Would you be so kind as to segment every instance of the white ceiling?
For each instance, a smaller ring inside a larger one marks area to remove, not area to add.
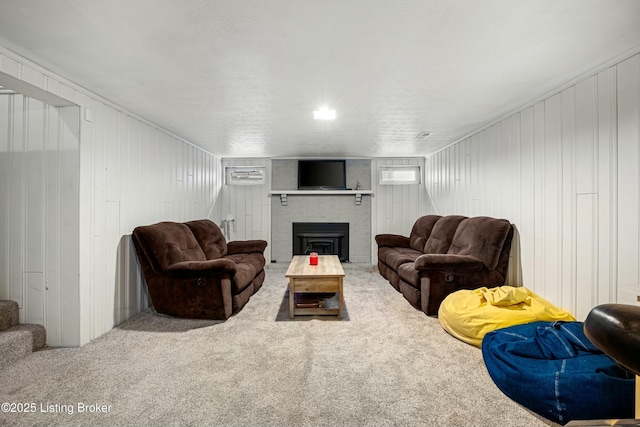
[[[0,44],[120,105],[179,136],[222,157],[300,157],[405,156],[428,155],[608,61],[640,47],[640,0],[627,0],[169,0],[0,0]],[[323,104],[338,110],[335,122],[314,122],[312,111]],[[414,138],[424,131],[433,133],[427,140]]]

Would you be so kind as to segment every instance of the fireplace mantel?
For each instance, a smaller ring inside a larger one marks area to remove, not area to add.
[[[318,196],[325,196],[329,195],[333,196],[338,195],[351,195],[355,196],[355,205],[361,205],[362,195],[374,197],[372,190],[278,190],[270,192],[270,195],[280,195],[281,206],[287,206],[287,197],[290,196],[309,195]]]

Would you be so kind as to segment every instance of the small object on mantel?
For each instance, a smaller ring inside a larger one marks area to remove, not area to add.
[[[311,254],[310,252],[310,265],[318,265],[318,255],[316,252],[312,252]]]

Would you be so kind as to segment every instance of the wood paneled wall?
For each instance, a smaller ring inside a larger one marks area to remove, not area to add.
[[[428,190],[438,214],[485,215],[509,219],[517,228],[508,283],[526,286],[552,302],[571,311],[582,320],[593,306],[607,302],[637,303],[636,296],[640,294],[639,264],[640,260],[640,176],[639,172],[640,96],[640,55],[636,55],[588,77],[514,114],[428,158],[426,162]]]
[[[184,221],[208,217],[218,195],[222,181],[220,160],[209,154],[115,108],[93,99],[83,99],[81,104],[93,109],[94,121],[82,121],[80,182],[81,186],[80,209],[83,214],[80,222],[81,238],[81,297],[82,312],[85,316],[82,333],[84,337],[91,339],[102,334],[131,316],[149,306],[145,285],[141,276],[130,234],[136,226],[150,224],[161,221]]]
[[[425,160],[422,158],[374,158],[371,164],[371,181],[373,196],[371,200],[372,206],[371,261],[373,265],[377,264],[377,244],[374,239],[376,234],[393,233],[408,236],[417,218],[423,215],[435,213],[433,205],[426,190],[424,183],[416,185],[380,185],[378,177],[379,166],[388,165],[418,165],[422,167],[424,176]]]
[[[614,155],[613,160],[617,160],[617,173],[612,183],[617,191],[617,220],[616,227],[610,231],[616,238],[617,247],[615,252],[609,261],[614,272],[617,286],[617,295],[619,302],[636,303],[640,301],[640,148],[640,54],[616,66],[617,88],[617,156]]]
[[[79,301],[78,276],[78,239],[79,127],[79,107],[54,108],[34,99],[15,94],[0,96],[0,299],[9,299],[17,302],[20,308],[20,322],[43,324],[47,330],[47,341],[51,346],[71,342],[78,337],[78,324],[63,307],[77,310]]]
[[[267,159],[239,159],[229,158],[222,161],[221,173],[222,185],[220,192],[210,219],[219,225],[231,215],[235,220],[235,229],[232,233],[229,240],[242,240],[259,239],[269,242],[265,254],[265,259],[270,260],[271,246],[271,201],[269,195],[271,187],[271,161]],[[224,168],[228,166],[252,166],[265,168],[265,183],[260,185],[225,185],[224,180]]]
[[[64,271],[68,262],[77,261],[76,273],[61,280],[62,292],[68,292],[72,297],[55,299],[44,297],[44,308],[36,307],[21,311],[21,320],[41,323],[39,318],[30,313],[43,313],[49,345],[77,346],[101,335],[133,314],[148,306],[146,290],[141,278],[130,236],[134,226],[165,220],[180,221],[209,217],[222,186],[221,160],[104,99],[0,47],[0,71],[77,105],[71,108],[80,124],[79,143],[75,148],[76,164],[60,163],[60,173],[77,177],[70,184],[77,193],[76,201],[57,191],[42,193],[45,201],[34,201],[43,205],[45,221],[51,221],[48,206],[61,206],[76,213],[75,219],[63,222],[68,229],[44,228],[46,241],[55,244],[58,232],[60,241],[57,256],[47,259],[45,269]],[[30,258],[41,259],[42,247],[25,247],[33,240],[32,235],[40,226],[40,217],[30,210],[23,220],[29,223],[20,230],[10,226],[13,240],[9,250],[19,247]],[[32,200],[31,194],[39,193],[38,186],[56,184],[30,178],[11,185],[14,201],[21,197]],[[30,289],[41,280],[31,266],[22,261],[21,289]],[[12,298],[9,284],[0,282],[0,298]],[[7,267],[0,263],[0,281],[6,276]],[[29,124],[38,120],[40,112],[23,122]],[[71,325],[73,330],[66,331],[63,325]],[[25,177],[32,173],[14,172]],[[67,151],[57,150],[59,157]]]

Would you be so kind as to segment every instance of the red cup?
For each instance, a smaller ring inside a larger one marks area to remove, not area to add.
[[[318,255],[316,252],[312,252],[311,254],[310,252],[310,257],[309,259],[310,265],[318,265]]]

